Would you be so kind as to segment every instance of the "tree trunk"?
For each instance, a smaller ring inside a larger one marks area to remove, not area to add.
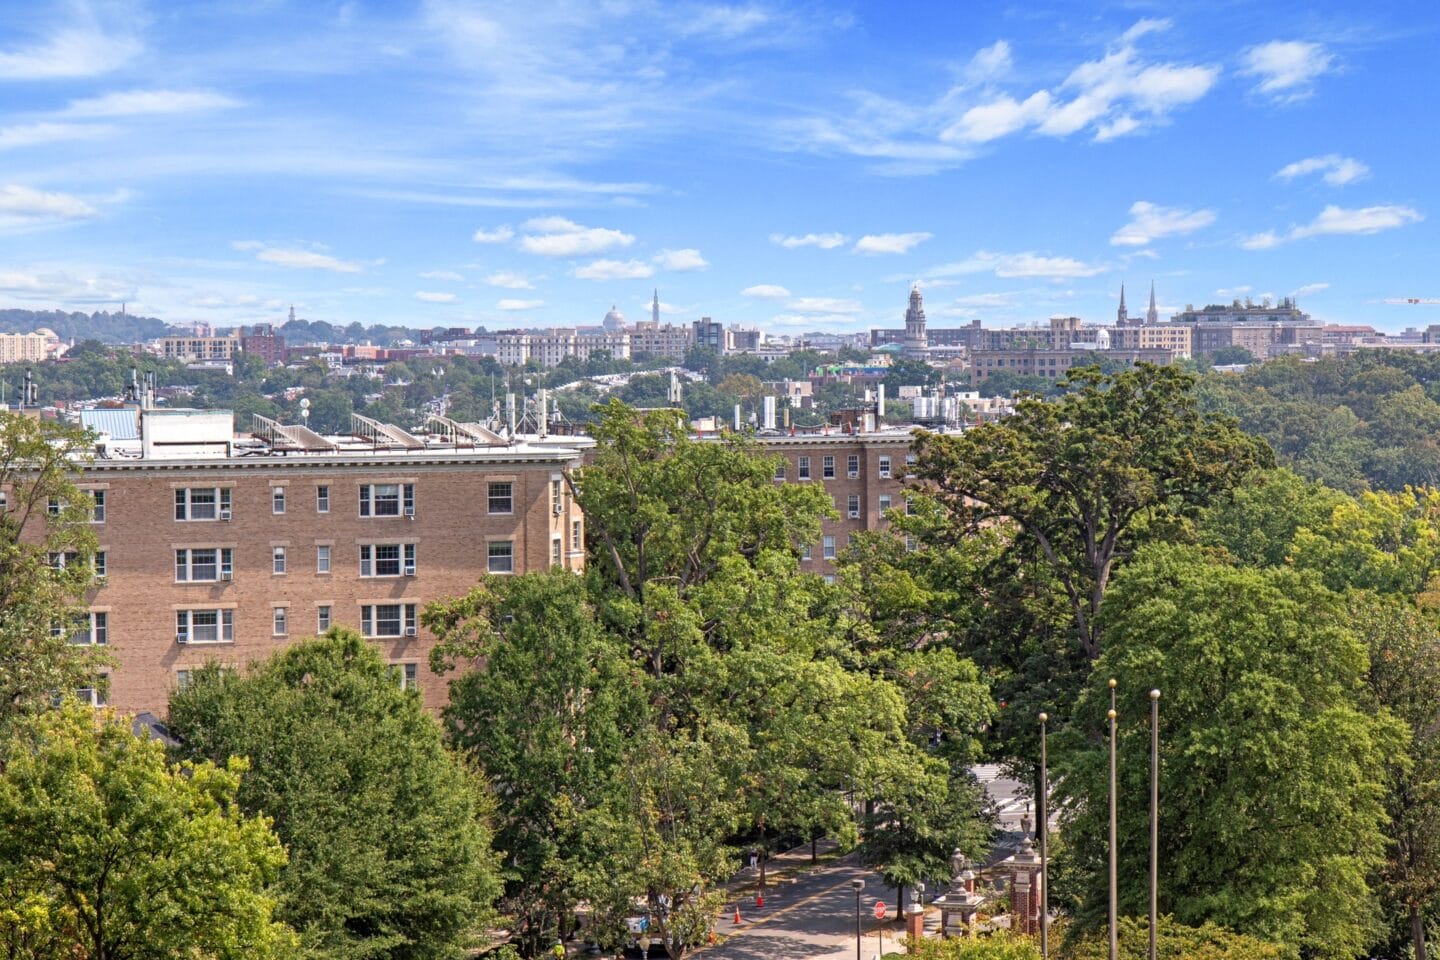
[[[816,835],[812,834],[811,845],[811,862],[813,863],[817,862],[817,841],[818,839]]]
[[[1409,907],[1415,960],[1427,960],[1426,933],[1424,919],[1417,905],[1411,903]]]

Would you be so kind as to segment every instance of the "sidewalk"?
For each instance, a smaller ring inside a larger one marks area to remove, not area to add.
[[[810,842],[771,856],[767,861],[765,895],[767,899],[782,892],[782,888],[810,870],[835,861],[839,855],[839,844],[832,838],[826,837],[817,841],[815,847],[816,858],[812,863]],[[759,883],[760,871],[758,867],[743,867],[719,888],[725,891],[728,911],[733,909],[737,901],[753,904],[760,891]]]

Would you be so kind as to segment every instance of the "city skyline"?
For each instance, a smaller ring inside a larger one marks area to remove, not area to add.
[[[1431,49],[1440,16],[1417,17],[1411,5],[1123,3],[1076,11],[1067,3],[981,12],[920,3],[897,12],[840,4],[532,4],[516,9],[434,0],[410,5],[347,3],[172,7],[125,2],[29,4],[0,26],[0,237],[0,306],[128,310],[177,323],[279,322],[291,304],[308,320],[500,328],[597,324],[612,302],[631,320],[649,318],[652,289],[660,288],[662,320],[684,323],[701,315],[779,333],[897,326],[912,282],[923,289],[930,326],[1031,324],[1058,313],[1109,323],[1125,282],[1135,305],[1154,279],[1162,319],[1188,304],[1294,296],[1319,322],[1368,323],[1388,331],[1440,321],[1435,307],[1385,305],[1385,298],[1435,297],[1435,188],[1418,162],[1437,145],[1421,91],[1435,86]]]

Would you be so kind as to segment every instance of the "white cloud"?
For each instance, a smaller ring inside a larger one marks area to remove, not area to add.
[[[514,235],[514,231],[507,225],[503,225],[488,231],[483,228],[476,229],[471,239],[476,243],[491,244],[508,242]]]
[[[1005,254],[980,250],[966,260],[937,266],[926,272],[926,277],[941,277],[990,272],[999,277],[1007,279],[1015,278],[1068,279],[1091,277],[1106,272],[1109,268],[1102,264],[1093,264],[1067,257],[1050,257],[1031,252]]]
[[[655,269],[652,265],[636,260],[621,261],[606,259],[599,259],[585,266],[577,268],[571,272],[575,278],[599,281],[623,280],[648,278],[654,275]]]
[[[1296,298],[1322,292],[1330,288],[1331,284],[1327,282],[1318,282],[1304,285],[1291,292],[1290,297]]]
[[[826,314],[847,315],[858,314],[864,311],[863,305],[857,301],[851,299],[812,297],[802,297],[791,300],[787,304],[788,309],[803,314]]]
[[[790,297],[791,293],[788,289],[782,286],[771,284],[760,284],[745,288],[740,292],[742,296],[773,299],[781,299]]]
[[[663,250],[652,258],[652,262],[662,269],[679,272],[693,271],[706,269],[709,265],[703,258],[698,250],[690,248],[675,250]]]
[[[420,291],[416,291],[413,296],[416,300],[428,303],[435,303],[439,304],[456,302],[456,294],[448,292]]]
[[[74,195],[55,192],[46,192],[13,184],[0,187],[0,227],[37,225],[44,222],[89,219],[99,216],[99,210],[90,203]]]
[[[1220,288],[1215,291],[1216,296],[1225,299],[1233,299],[1238,298],[1250,293],[1254,289],[1249,283],[1231,288]]]
[[[875,254],[905,254],[924,241],[931,239],[933,235],[927,232],[912,232],[908,233],[891,233],[863,236],[855,243],[852,253]]]
[[[1009,306],[1013,301],[1013,295],[1008,293],[985,293],[959,297],[952,300],[952,305],[959,307],[984,307],[988,308]]]
[[[528,300],[524,299],[514,299],[506,298],[497,301],[496,308],[505,311],[522,311],[540,308],[544,305],[544,301],[537,299]]]
[[[96,304],[134,301],[137,297],[137,288],[130,280],[67,268],[41,268],[0,271],[0,294],[17,299],[73,304]]]
[[[802,235],[789,235],[776,233],[770,235],[770,242],[786,249],[794,249],[811,246],[826,250],[834,249],[846,244],[849,238],[841,233],[809,233]]]
[[[1029,129],[1047,136],[1066,137],[1088,128],[1098,142],[1141,131],[1147,125],[1165,122],[1169,114],[1206,96],[1221,75],[1218,66],[1145,60],[1135,44],[1147,34],[1168,28],[1168,21],[1147,19],[1137,22],[1099,59],[1079,64],[1058,87],[1030,92],[1023,100],[1004,92],[968,109],[938,134],[943,142],[962,144],[985,143]],[[959,91],[952,89],[948,97],[954,97]]]
[[[811,330],[830,329],[854,325],[857,321],[856,316],[845,314],[818,314],[796,313],[794,314],[777,314],[771,318],[770,325],[774,326],[803,327]]]
[[[484,282],[489,285],[507,289],[533,289],[533,283],[523,275],[505,271],[497,271],[487,276]]]
[[[1336,154],[1329,154],[1308,158],[1288,164],[1276,173],[1275,178],[1288,181],[1301,176],[1320,172],[1324,181],[1333,186],[1341,186],[1367,177],[1370,171],[1367,165],[1358,160]]]
[[[1145,201],[1136,201],[1130,208],[1131,221],[1120,228],[1110,239],[1111,244],[1117,246],[1144,246],[1160,238],[1194,232],[1215,222],[1216,216],[1212,210],[1187,210],[1162,206]]]
[[[109,72],[121,66],[139,53],[143,47],[137,39],[128,35],[107,36],[95,23],[58,31],[42,44],[24,49],[0,50],[0,78],[20,80],[90,77]]]
[[[240,101],[224,94],[209,90],[160,90],[138,90],[108,93],[98,97],[73,101],[65,111],[66,115],[88,117],[114,117],[150,114],[167,114],[188,113],[240,106]]]
[[[526,234],[519,241],[520,248],[526,252],[546,256],[571,257],[599,253],[618,247],[629,247],[634,241],[634,236],[614,229],[583,226],[565,218],[552,216],[532,219],[521,225]]]
[[[1242,74],[1260,78],[1255,90],[1281,103],[1304,99],[1312,94],[1314,80],[1332,70],[1335,58],[1321,44],[1303,41],[1273,41],[1248,48],[1242,54]]]
[[[989,46],[981,49],[974,54],[964,72],[966,81],[972,85],[995,81],[1001,78],[1008,73],[1013,63],[1011,48],[1008,42],[1002,39]]]
[[[422,272],[419,276],[424,279],[458,282],[464,282],[464,276],[454,271],[440,270],[433,270],[431,271]]]
[[[1328,204],[1311,223],[1294,227],[1283,236],[1273,230],[1243,238],[1240,245],[1245,249],[1253,250],[1273,248],[1284,242],[1318,236],[1339,235],[1370,235],[1424,220],[1424,216],[1412,208],[1399,205],[1379,205],[1362,208],[1350,209]]]
[[[110,134],[114,128],[105,125],[44,122],[0,128],[0,150],[8,150],[49,143],[93,139]]]
[[[256,260],[278,266],[301,269],[317,269],[343,273],[362,273],[363,267],[359,262],[347,261],[316,251],[291,248],[276,248],[257,241],[234,241],[231,246],[238,251],[256,251]]]

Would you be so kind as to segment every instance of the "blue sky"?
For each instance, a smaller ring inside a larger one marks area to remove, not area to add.
[[[822,3],[588,2],[77,2],[52,5],[18,1],[0,17],[0,306],[112,309],[221,324],[282,320],[291,302],[302,317],[341,323],[509,327],[597,323],[613,302],[632,319],[645,317],[657,286],[667,320],[703,316],[786,332],[899,324],[910,282],[922,283],[931,324],[1036,322],[1059,312],[1108,322],[1123,280],[1133,312],[1155,281],[1162,312],[1224,299],[1294,295],[1319,319],[1396,329],[1440,321],[1440,306],[1388,306],[1385,298],[1440,297],[1440,178],[1436,178],[1440,8],[1425,2]]]

